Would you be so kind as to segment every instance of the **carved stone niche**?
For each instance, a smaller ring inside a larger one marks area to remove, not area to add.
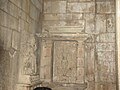
[[[52,90],[85,90],[85,89],[87,86],[85,82],[85,62],[84,55],[85,57],[84,44],[85,43],[84,41],[89,37],[88,34],[44,34],[40,35],[37,35],[42,39],[41,56],[40,74],[40,79],[43,83],[40,85],[45,86],[52,88]]]

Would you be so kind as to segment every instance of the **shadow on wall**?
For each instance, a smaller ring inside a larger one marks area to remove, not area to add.
[[[8,51],[4,49],[3,44],[1,41],[0,39],[0,90],[10,90],[8,89],[10,85],[10,61],[9,52]]]

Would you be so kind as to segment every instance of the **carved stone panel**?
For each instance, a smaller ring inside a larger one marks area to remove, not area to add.
[[[54,59],[53,64],[53,81],[58,82],[71,83],[75,83],[77,74],[76,71],[77,73],[77,66],[76,68],[77,64],[77,42],[75,41],[55,41],[54,44],[54,48],[53,61]]]
[[[21,64],[22,66],[22,71],[21,71],[23,75],[33,75],[37,74],[37,70],[36,57],[35,53],[37,48],[36,46],[36,42],[34,37],[31,35],[31,37],[29,37],[29,38],[24,44],[23,42],[21,46],[22,48],[20,52],[22,54],[20,54],[22,58]]]

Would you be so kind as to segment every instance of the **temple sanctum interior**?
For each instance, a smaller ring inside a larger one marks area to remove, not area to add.
[[[0,90],[120,90],[120,0],[0,0]]]

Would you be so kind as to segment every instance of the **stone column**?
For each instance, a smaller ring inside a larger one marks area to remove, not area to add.
[[[120,90],[120,0],[116,0],[116,25],[117,33],[116,31],[117,37],[117,49],[118,51],[117,50],[118,54],[118,83],[119,89],[117,90]]]

